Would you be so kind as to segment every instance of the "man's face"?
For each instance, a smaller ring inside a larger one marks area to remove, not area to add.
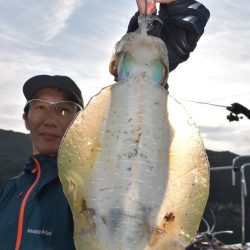
[[[51,106],[49,111],[43,113],[41,112],[32,112],[32,109],[29,109],[28,113],[24,114],[24,118],[26,127],[30,132],[32,141],[33,150],[33,154],[37,154],[42,153],[51,156],[56,156],[63,136],[66,130],[71,122],[74,118],[77,113],[77,110],[74,114],[65,116],[58,114],[54,106]],[[63,91],[51,88],[45,88],[38,91],[33,97],[33,99],[41,99],[54,102],[59,101],[65,101],[69,100],[67,93]]]

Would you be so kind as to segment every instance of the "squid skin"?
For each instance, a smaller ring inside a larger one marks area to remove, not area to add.
[[[126,34],[117,45],[110,68],[119,82],[105,88],[97,95],[92,98],[85,109],[80,112],[67,131],[60,148],[58,160],[59,174],[63,189],[72,211],[74,222],[74,239],[77,250],[89,249],[108,250],[134,250],[169,249],[174,250],[185,249],[196,234],[208,197],[209,179],[208,163],[203,143],[196,126],[181,104],[171,97],[162,85],[166,84],[168,64],[166,47],[160,39],[149,36],[144,32]]]

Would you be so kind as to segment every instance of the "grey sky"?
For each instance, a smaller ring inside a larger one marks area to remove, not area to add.
[[[78,84],[82,90],[86,102],[102,88],[114,82],[108,71],[109,61],[115,44],[126,31],[129,20],[136,10],[136,1],[118,0],[95,1],[81,0],[46,0],[42,1],[26,0],[0,0],[0,66],[1,70],[0,93],[0,99],[2,104],[0,108],[0,128],[26,132],[21,116],[25,100],[22,94],[22,85],[29,78],[37,74],[63,74],[72,77]],[[201,101],[224,105],[229,105],[234,102],[239,102],[250,108],[250,52],[249,48],[250,34],[250,6],[247,1],[213,0],[201,1],[209,8],[211,15],[204,34],[188,61],[180,65],[169,77],[170,94],[182,102],[200,129],[206,148],[223,151],[227,150],[242,154],[250,154],[250,120],[244,119],[239,122],[230,123],[226,120],[226,116],[229,112],[222,108],[188,102],[182,100]]]

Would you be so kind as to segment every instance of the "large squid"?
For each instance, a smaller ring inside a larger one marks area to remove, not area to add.
[[[143,15],[139,15],[139,29],[135,32],[126,34],[116,45],[114,54],[110,64],[110,70],[118,82],[103,89],[100,93],[92,98],[85,109],[81,111],[66,133],[59,151],[59,174],[63,189],[72,210],[74,222],[74,239],[77,250],[128,250],[165,249],[170,250],[185,249],[195,236],[204,210],[208,195],[208,164],[202,140],[198,130],[191,118],[180,104],[174,98],[170,97],[166,88],[168,73],[168,57],[167,48],[161,39],[147,35],[147,18]]]

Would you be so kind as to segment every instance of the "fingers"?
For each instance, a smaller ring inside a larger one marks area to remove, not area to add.
[[[148,1],[142,0],[136,0],[138,8],[141,14],[145,14],[147,10],[147,14],[152,15],[152,14],[156,13],[157,9],[156,8],[156,2],[153,0],[146,0]],[[147,3],[147,7],[146,5]]]
[[[163,3],[167,4],[177,1],[175,0],[155,0],[155,2],[161,3],[165,4]]]
[[[144,14],[145,12],[145,8],[146,10],[145,5],[145,1],[143,0],[136,0],[138,8],[141,14]]]
[[[147,14],[150,15],[151,15],[157,12],[157,10],[156,5],[153,5],[149,6],[149,7],[147,11]]]
[[[147,14],[151,15],[157,12],[156,3],[157,2],[163,4],[167,4],[177,1],[175,0],[146,0],[146,1],[144,0],[136,0],[138,8],[141,14],[145,14],[147,9],[147,13]],[[147,8],[145,5],[147,1]]]

